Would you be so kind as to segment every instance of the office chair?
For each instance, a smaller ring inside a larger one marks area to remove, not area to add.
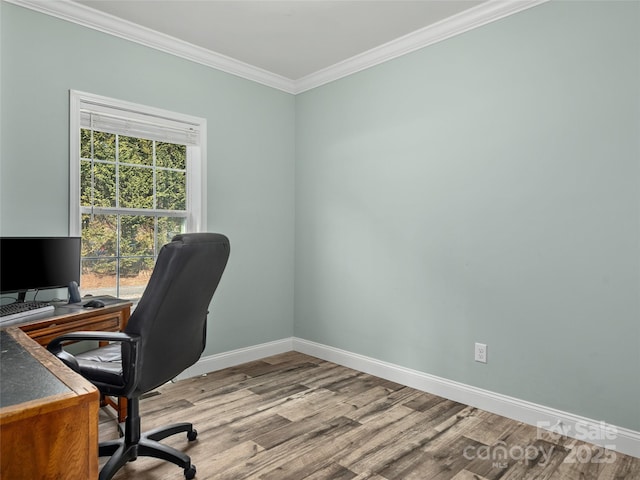
[[[189,456],[158,441],[184,431],[189,441],[196,440],[197,432],[191,423],[180,423],[141,433],[139,406],[140,396],[171,380],[198,361],[205,346],[208,308],[226,265],[230,249],[229,241],[224,235],[209,233],[179,234],[161,249],[147,287],[123,332],[73,332],[58,337],[48,344],[48,349],[66,364],[93,383],[103,395],[126,397],[127,409],[123,438],[100,443],[99,456],[111,456],[100,471],[99,480],[109,480],[124,465],[140,456],[150,456],[171,462],[183,468],[185,477],[193,480],[197,471]],[[106,346],[73,356],[63,349],[64,342],[86,340],[113,342]]]

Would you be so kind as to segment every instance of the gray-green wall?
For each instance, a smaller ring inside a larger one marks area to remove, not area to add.
[[[292,336],[293,326],[294,224],[294,96],[127,41],[6,3],[1,3],[1,62],[0,231],[2,235],[68,235],[69,157],[69,89],[75,89],[206,118],[208,122],[207,149],[208,200],[207,204],[208,230],[228,234],[232,250],[230,261],[212,306],[206,355]]]
[[[67,234],[68,222],[68,89],[76,89],[205,117],[208,121],[208,229],[230,235],[233,255],[212,309],[208,354],[295,336],[640,431],[640,9],[638,2],[565,2],[553,1],[295,97],[147,48],[2,2],[1,40],[0,233],[4,235]],[[472,362],[475,341],[489,344],[489,364]]]
[[[565,2],[542,5],[300,95],[296,98],[296,336],[464,383],[640,431],[640,2]],[[489,344],[488,365],[473,362],[474,341]]]

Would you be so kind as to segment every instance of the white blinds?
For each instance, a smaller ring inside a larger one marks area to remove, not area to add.
[[[165,142],[192,146],[200,144],[200,136],[199,125],[133,111],[119,109],[83,101],[80,107],[80,127],[110,133]]]

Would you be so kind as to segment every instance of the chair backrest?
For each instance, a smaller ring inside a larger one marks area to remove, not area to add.
[[[169,244],[164,245],[159,253],[155,266],[147,286],[125,329],[126,333],[139,335],[142,339],[139,346],[138,381],[134,394],[142,394],[170,380],[198,361],[205,347],[208,308],[226,265],[230,251],[229,239],[224,235],[211,233],[178,234]]]

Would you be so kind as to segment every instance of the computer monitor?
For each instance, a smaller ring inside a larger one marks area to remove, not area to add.
[[[38,290],[67,287],[73,281],[80,284],[81,246],[81,237],[0,237],[0,293],[18,293],[18,301],[24,301],[26,292],[30,290]]]

